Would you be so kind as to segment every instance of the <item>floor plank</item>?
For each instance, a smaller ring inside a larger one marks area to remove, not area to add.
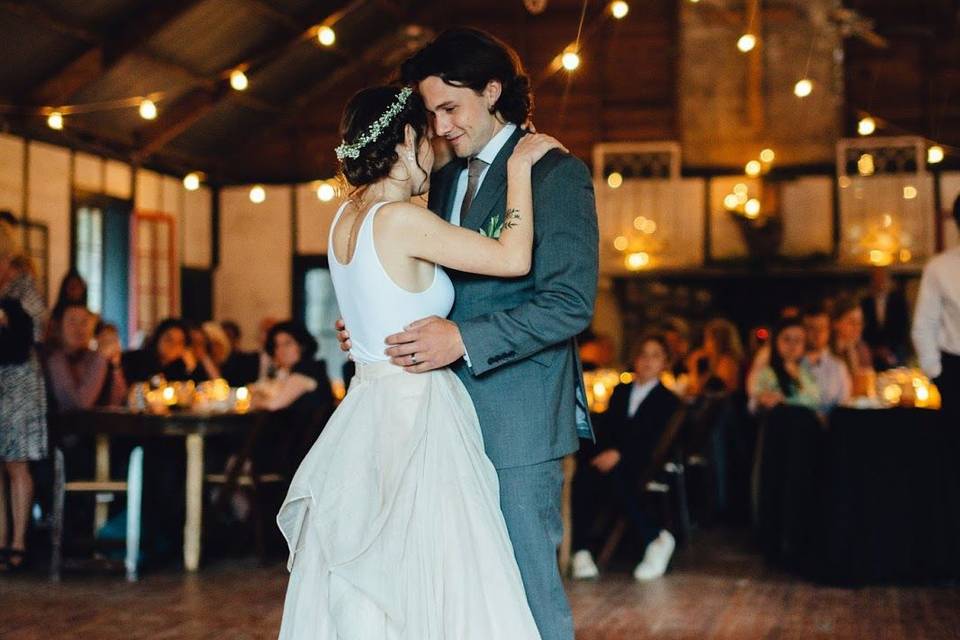
[[[699,535],[695,545],[679,553],[672,571],[662,580],[640,585],[629,578],[629,566],[594,581],[567,585],[576,618],[578,640],[760,640],[827,640],[960,639],[960,587],[878,587],[851,589],[820,587],[771,570],[743,543],[744,535],[716,532]],[[61,584],[52,585],[39,576],[0,577],[0,635],[4,640],[65,639],[133,640],[149,639],[247,640],[276,637],[287,576],[281,564],[263,569],[250,560],[229,560],[204,567],[199,574],[189,577],[175,571],[148,574],[138,584],[129,585],[119,576],[67,575]]]

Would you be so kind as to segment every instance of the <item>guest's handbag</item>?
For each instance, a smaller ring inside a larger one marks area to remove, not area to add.
[[[0,300],[0,308],[4,321],[0,323],[0,365],[10,365],[23,364],[29,359],[31,350],[33,346],[33,321],[18,299],[7,297]]]

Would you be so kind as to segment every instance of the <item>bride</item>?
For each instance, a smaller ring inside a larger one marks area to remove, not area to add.
[[[355,190],[338,211],[331,228],[327,254],[340,309],[350,331],[357,372],[348,394],[295,474],[277,520],[289,546],[289,579],[280,634],[280,639],[357,640],[379,639],[516,640],[539,639],[500,509],[496,471],[484,452],[479,424],[471,399],[455,374],[447,369],[412,375],[389,363],[383,339],[418,318],[447,315],[454,302],[453,285],[441,267],[490,276],[515,277],[529,272],[534,228],[530,168],[550,149],[563,147],[553,138],[540,134],[524,135],[508,161],[507,201],[498,238],[489,237],[450,224],[409,200],[426,192],[434,162],[427,112],[420,97],[409,88],[385,86],[361,90],[347,103],[340,128],[344,142],[337,150],[342,173]]]

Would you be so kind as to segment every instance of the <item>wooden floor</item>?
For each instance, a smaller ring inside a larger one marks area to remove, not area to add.
[[[743,537],[721,532],[700,534],[695,544],[678,555],[673,570],[663,580],[643,585],[635,584],[626,573],[612,574],[596,582],[571,583],[568,589],[575,614],[578,640],[660,640],[729,639],[934,640],[960,637],[960,587],[836,589],[813,586],[769,570],[741,542]],[[188,577],[173,571],[146,575],[138,584],[127,585],[120,576],[67,575],[61,584],[51,585],[39,576],[0,577],[0,637],[5,640],[60,639],[96,639],[100,640],[169,639],[238,640],[276,637],[286,579],[282,565],[261,569],[249,560],[231,560],[204,567],[198,575]]]

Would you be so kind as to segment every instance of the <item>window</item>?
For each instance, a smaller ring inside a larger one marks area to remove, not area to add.
[[[301,319],[310,333],[316,338],[319,345],[318,358],[325,360],[327,372],[338,398],[343,396],[343,367],[347,360],[346,355],[340,350],[334,325],[340,314],[326,257],[318,255],[306,256],[300,255],[295,257],[294,270],[295,279],[294,296],[295,316]]]
[[[99,315],[102,311],[103,263],[103,211],[98,207],[81,206],[76,213],[76,266],[80,274],[87,283],[88,291],[88,308]]]
[[[178,302],[176,294],[177,290],[174,220],[170,214],[136,211],[134,215],[133,238],[133,290],[131,310],[133,320],[132,325],[134,342],[138,343],[153,330],[160,320],[177,314]]]

